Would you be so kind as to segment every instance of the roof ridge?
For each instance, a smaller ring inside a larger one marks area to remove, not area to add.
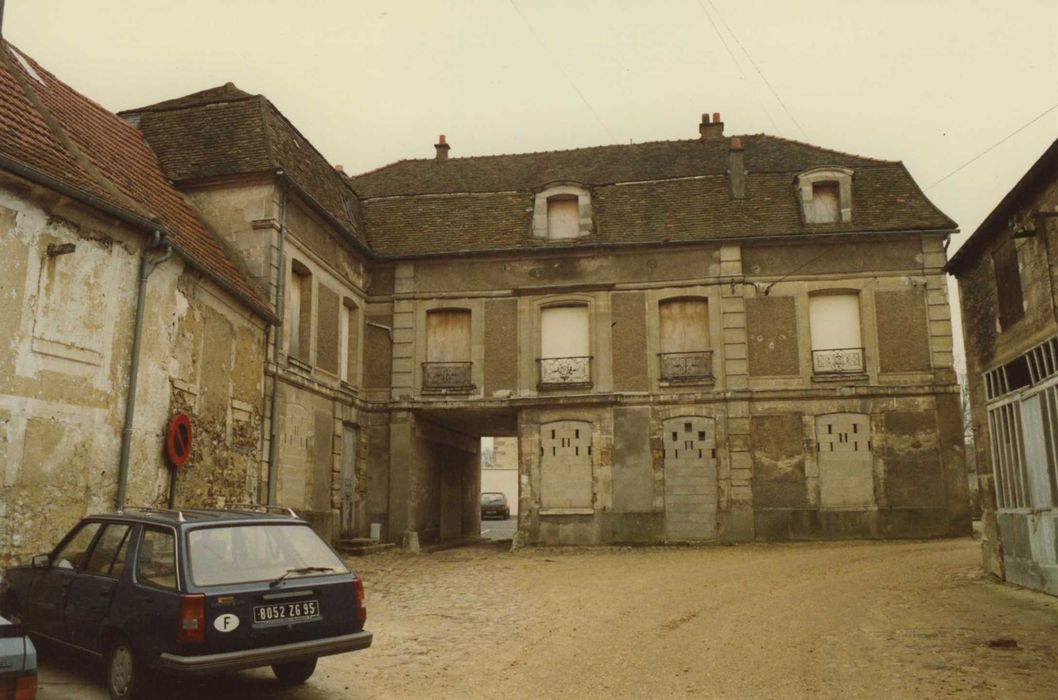
[[[880,163],[886,163],[891,164],[900,162],[901,161],[886,160],[825,147],[798,140],[785,137],[762,133],[744,135],[743,138],[749,137],[770,139],[787,143],[795,144],[844,156],[868,160]]]
[[[268,105],[273,113],[283,120],[304,143],[327,165],[328,169],[336,175],[344,188],[348,190],[353,196],[359,198],[360,196],[353,188],[351,184],[348,182],[349,178],[342,173],[338,172],[328,158],[289,120],[281,110],[265,96],[259,95],[263,102]],[[265,129],[265,140],[269,155],[271,161],[272,155],[271,140]],[[273,161],[274,166],[278,169],[282,165]]]
[[[543,155],[615,148],[626,148],[630,146],[644,146],[660,144],[694,143],[698,142],[705,143],[712,143],[698,138],[691,139],[672,139],[623,144],[607,144],[592,146],[585,146],[563,149],[555,149],[514,153],[504,153],[449,157],[446,162],[459,161],[478,160],[494,158],[526,156]],[[405,158],[360,174],[364,175],[401,163],[435,162],[435,158]]]
[[[119,116],[156,112],[169,112],[206,107],[213,105],[245,101],[255,98],[264,97],[260,94],[247,93],[239,88],[232,81],[228,81],[222,85],[197,91],[181,96],[141,107],[122,110],[115,113]],[[220,97],[203,102],[187,104],[171,104],[211,92],[230,87],[242,94]]]
[[[625,144],[621,143],[515,153],[504,153],[449,157],[445,162],[464,162],[503,158],[540,156],[647,146],[654,146],[666,144],[698,144],[713,145],[729,144],[732,138],[769,140],[801,146],[818,151],[880,164],[894,164],[900,161],[885,160],[842,151],[788,138],[762,133],[754,134],[734,134],[716,139],[689,138],[683,139],[664,139]],[[350,177],[354,180],[371,175],[400,164],[422,164],[434,162],[434,158],[403,158]]]

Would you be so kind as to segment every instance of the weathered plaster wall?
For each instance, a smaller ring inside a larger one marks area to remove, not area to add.
[[[147,243],[145,234],[123,228],[51,192],[5,177],[0,194],[0,282],[6,291],[1,300],[0,325],[10,350],[0,354],[0,453],[4,479],[0,487],[0,567],[49,548],[85,513],[112,509],[117,486],[117,464],[128,379],[139,257]],[[191,462],[178,483],[177,504],[198,506],[249,499],[255,486],[261,404],[263,324],[227,294],[188,270],[176,255],[150,276],[146,300],[136,417],[132,436],[127,504],[156,505],[167,501],[169,481],[162,454],[165,426],[173,411],[184,410],[191,415],[195,436]],[[74,244],[69,254],[48,256],[48,244]],[[246,356],[236,360],[235,343],[244,343]],[[206,353],[204,348],[213,346],[220,352]]]

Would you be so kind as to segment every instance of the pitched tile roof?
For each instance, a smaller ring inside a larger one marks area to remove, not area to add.
[[[128,214],[135,219],[156,221],[178,252],[188,262],[230,290],[266,319],[272,316],[269,306],[249,283],[178,191],[169,184],[140,131],[71,88],[6,42],[0,43],[0,86],[4,94],[0,106],[0,155],[76,192],[88,195],[86,199]]]
[[[168,177],[179,185],[223,176],[282,171],[356,242],[365,245],[357,195],[347,182],[295,127],[263,96],[249,94],[228,83],[222,86],[145,107],[121,112],[122,116],[138,126],[156,153]]]
[[[405,256],[449,252],[541,248],[592,243],[607,244],[705,240],[800,233],[873,232],[929,229],[950,230],[957,226],[928,201],[901,163],[865,158],[766,135],[741,136],[747,173],[745,199],[732,199],[728,181],[730,143],[728,139],[672,141],[513,155],[403,161],[351,178],[352,185],[364,198],[362,205],[371,245],[380,255]],[[561,242],[542,241],[531,236],[533,195],[547,184],[558,181],[575,181],[591,188],[595,229],[593,236]],[[797,173],[824,165],[853,169],[853,222],[846,224],[804,225],[794,184]]]

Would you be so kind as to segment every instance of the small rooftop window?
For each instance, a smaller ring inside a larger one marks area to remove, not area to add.
[[[797,179],[797,190],[801,205],[803,219],[806,224],[819,224],[848,223],[852,221],[852,171],[844,168],[827,167],[810,170],[800,174]]]
[[[580,185],[569,184],[552,186],[536,193],[533,212],[533,237],[555,240],[571,239],[591,234],[593,228],[590,192]]]

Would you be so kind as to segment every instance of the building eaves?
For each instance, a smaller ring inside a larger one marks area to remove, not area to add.
[[[1019,203],[1030,195],[1032,191],[1049,181],[1058,180],[1058,140],[1055,140],[1000,201],[950,259],[945,268],[948,272],[956,275],[996,234],[1007,222],[1009,218],[1016,210]]]

